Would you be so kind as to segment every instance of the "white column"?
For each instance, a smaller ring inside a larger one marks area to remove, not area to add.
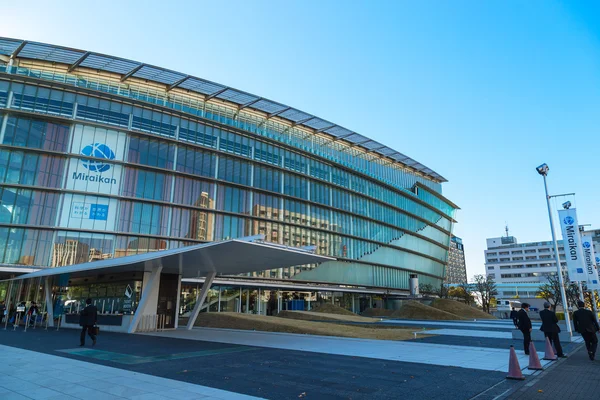
[[[261,290],[259,287],[257,297],[257,309],[259,316],[261,313]]]
[[[277,308],[278,313],[281,312],[282,308],[282,300],[281,291],[278,291],[277,294],[277,298],[278,310]]]
[[[218,297],[218,301],[217,312],[221,312],[221,286],[219,286]]]
[[[355,304],[355,296],[356,295],[352,294],[352,312],[355,313],[356,313]]]
[[[174,328],[177,329],[178,327],[179,313],[180,309],[181,293],[181,275],[178,275],[177,299],[176,302],[176,310],[175,315]]]
[[[7,289],[7,295],[6,293],[5,303],[7,314],[4,319],[5,326],[3,330],[7,330],[8,321],[10,317],[11,302],[11,298],[14,285],[15,281],[9,281]]]
[[[163,266],[155,266],[150,273],[146,272],[144,274],[143,287],[140,301],[128,329],[128,333],[134,333],[136,330],[143,315],[155,315],[157,311],[159,287],[160,285],[160,276]]]
[[[52,300],[52,291],[50,281],[51,277],[44,277],[44,284],[45,298],[47,314],[48,326],[50,327],[54,327],[53,305]]]
[[[249,313],[249,305],[250,291],[251,290],[247,289],[246,307],[246,309],[245,313]]]
[[[207,297],[209,290],[216,275],[216,272],[210,272],[206,277],[202,287],[200,295],[197,300],[194,308],[190,316],[187,326],[187,330],[191,330],[195,323],[201,308]]]

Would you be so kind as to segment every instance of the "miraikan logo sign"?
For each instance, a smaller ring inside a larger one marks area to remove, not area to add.
[[[114,178],[105,178],[100,174],[107,171],[111,168],[111,164],[99,160],[83,159],[80,163],[91,172],[99,173],[97,175],[85,174],[81,172],[73,172],[72,179],[77,180],[110,184],[116,184],[117,180]],[[82,155],[108,160],[115,160],[115,154],[110,147],[102,143],[94,143],[84,147],[81,152]]]
[[[114,160],[115,156],[114,152],[105,144],[99,143],[94,143],[84,147],[81,152],[82,155],[109,160]],[[85,159],[81,161],[83,165],[92,172],[98,172],[100,173],[108,171],[110,169],[111,165],[102,161]]]
[[[590,243],[586,241],[587,242],[583,242],[582,245],[584,248],[588,249],[592,246],[591,245]]]
[[[565,225],[573,225],[575,221],[573,220],[575,219],[570,216],[568,216],[564,218],[564,221]]]

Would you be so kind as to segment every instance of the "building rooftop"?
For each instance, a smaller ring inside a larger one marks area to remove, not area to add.
[[[207,100],[214,98],[234,103],[240,110],[246,108],[259,111],[266,114],[267,118],[278,117],[289,121],[292,125],[309,128],[316,133],[325,134],[332,137],[332,140],[341,140],[413,169],[438,182],[446,182],[446,179],[431,169],[411,158],[370,138],[331,122],[284,104],[201,78],[144,63],[88,51],[30,41],[0,37],[0,54],[13,58],[31,59],[68,65],[69,73],[79,67],[120,74],[122,82],[131,77],[166,85],[167,91],[178,88],[201,94]]]

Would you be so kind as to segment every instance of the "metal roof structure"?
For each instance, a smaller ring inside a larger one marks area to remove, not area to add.
[[[227,241],[213,242],[167,250],[146,253],[123,257],[102,260],[61,267],[46,268],[16,277],[11,280],[18,280],[68,274],[72,277],[80,277],[96,275],[100,272],[109,273],[151,271],[154,266],[162,265],[162,273],[181,274],[182,278],[192,278],[203,277],[210,273],[227,274],[229,275],[273,269],[297,265],[314,264],[336,259],[314,254],[300,249],[267,243],[259,243],[241,239],[235,239]]]
[[[236,104],[239,109],[247,108],[266,113],[268,119],[276,116],[290,121],[294,126],[303,126],[331,136],[335,140],[342,140],[376,154],[407,166],[439,182],[446,182],[446,179],[434,171],[413,159],[376,141],[331,122],[289,106],[260,97],[240,90],[203,79],[167,69],[139,62],[93,52],[36,42],[0,37],[0,54],[14,58],[31,59],[66,64],[70,72],[79,67],[83,67],[122,75],[121,83],[132,77],[160,83],[167,86],[167,91],[177,88],[188,90],[203,95],[206,100],[216,98]]]

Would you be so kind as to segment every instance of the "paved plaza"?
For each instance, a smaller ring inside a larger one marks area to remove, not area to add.
[[[31,399],[59,398],[104,399],[117,398],[140,399],[198,398],[235,399],[261,398],[272,399],[430,399],[437,398],[490,400],[522,389],[521,385],[534,382],[541,373],[527,370],[527,359],[521,349],[522,343],[509,337],[513,322],[505,321],[464,322],[444,321],[392,321],[400,326],[415,326],[416,339],[408,341],[387,341],[221,329],[197,328],[190,331],[183,329],[133,335],[114,333],[102,333],[96,346],[77,347],[79,331],[73,330],[0,330],[0,356],[4,380],[0,380],[0,398]],[[527,377],[525,382],[506,381],[509,345],[515,346],[523,372]],[[581,344],[574,342],[565,345],[567,353],[573,351]],[[543,342],[535,342],[539,355],[543,358]],[[541,361],[550,370],[556,362]]]

